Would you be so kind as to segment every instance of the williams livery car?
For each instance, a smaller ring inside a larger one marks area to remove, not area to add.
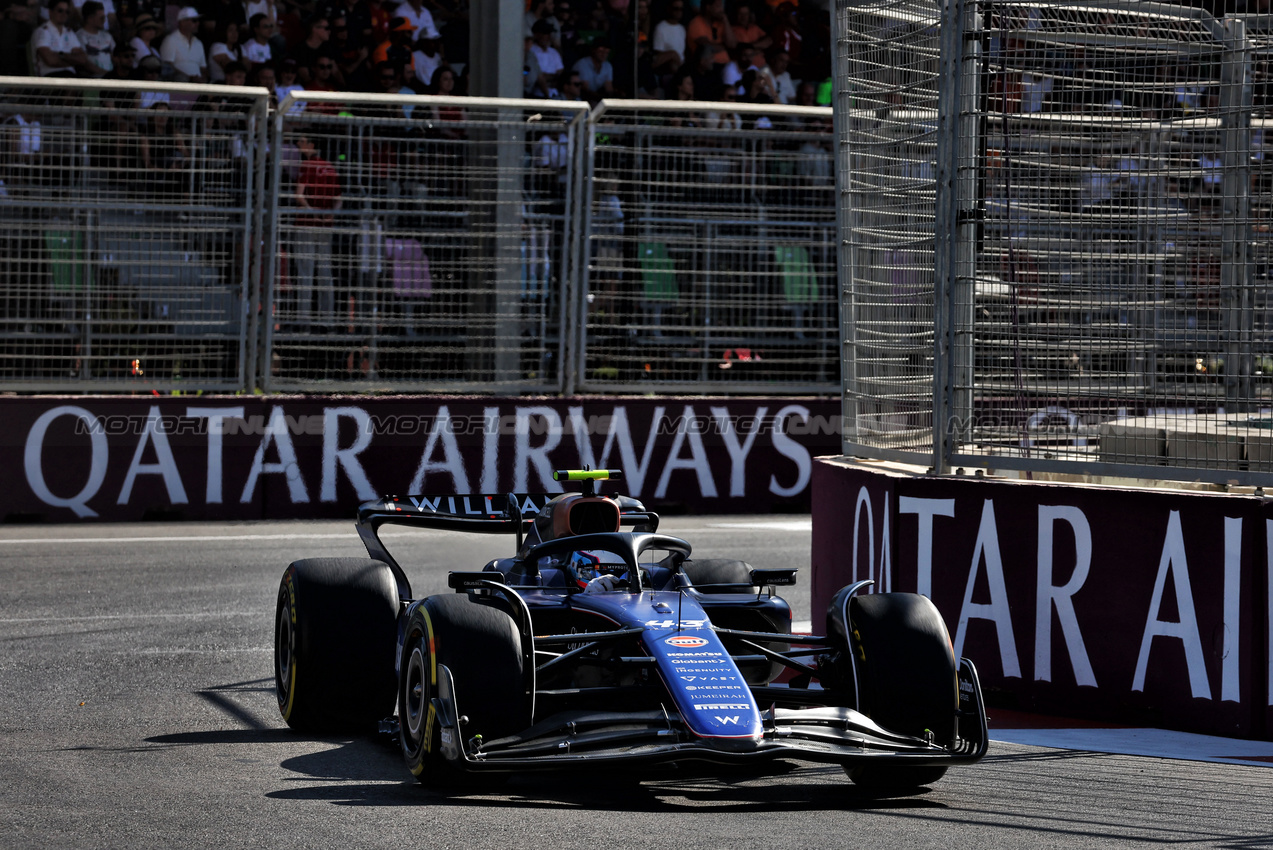
[[[616,470],[554,472],[556,480],[582,482],[581,492],[549,496],[499,495],[386,497],[360,506],[356,526],[371,559],[308,559],[292,563],[283,575],[276,608],[275,672],[281,716],[296,730],[315,733],[394,727],[411,773],[427,783],[475,774],[583,767],[645,766],[695,761],[731,765],[792,759],[841,764],[855,784],[902,789],[935,782],[953,765],[975,762],[986,753],[988,735],[981,691],[972,663],[955,659],[944,623],[928,598],[904,593],[870,594],[865,580],[839,590],[828,610],[823,635],[792,634],[790,608],[774,588],[794,584],[794,569],[758,569],[736,560],[693,558],[690,542],[658,532],[659,518],[633,498],[597,495],[595,481],[620,479]],[[377,536],[385,524],[508,534],[516,539],[515,552],[478,570],[450,572],[449,593],[414,599],[407,576]]]

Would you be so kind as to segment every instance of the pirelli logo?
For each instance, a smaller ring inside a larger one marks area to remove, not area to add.
[[[696,711],[711,710],[744,710],[753,708],[750,704],[744,703],[705,703],[703,704],[697,704],[693,706]]]

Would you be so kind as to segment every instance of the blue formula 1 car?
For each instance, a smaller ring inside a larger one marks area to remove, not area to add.
[[[283,575],[276,608],[275,670],[279,708],[288,725],[303,732],[353,731],[391,718],[409,769],[423,781],[447,781],[459,775],[584,767],[703,762],[735,764],[794,759],[841,764],[855,783],[887,791],[931,784],[952,765],[976,762],[987,752],[988,736],[982,695],[973,664],[955,659],[944,623],[928,598],[902,593],[866,594],[870,581],[839,590],[827,612],[824,635],[792,634],[790,609],[774,587],[794,584],[794,569],[755,569],[740,561],[693,558],[690,543],[658,532],[658,517],[632,498],[596,495],[595,481],[621,478],[615,470],[555,472],[556,479],[583,481],[581,494],[386,498],[361,505],[356,526],[372,559],[311,559],[294,562]],[[414,599],[404,570],[384,548],[377,530],[386,523],[516,535],[515,555],[490,561],[482,570],[451,572],[448,585],[457,592]]]

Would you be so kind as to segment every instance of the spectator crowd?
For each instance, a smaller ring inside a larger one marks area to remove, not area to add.
[[[0,0],[0,75],[123,79],[264,86],[281,99],[293,90],[468,94],[470,5],[474,0],[196,0],[191,6],[157,0]],[[822,2],[791,0],[528,0],[525,12],[524,94],[529,97],[595,101],[603,97],[804,104],[829,103],[831,86],[830,17]]]

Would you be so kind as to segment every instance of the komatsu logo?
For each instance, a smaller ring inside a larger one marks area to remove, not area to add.
[[[704,638],[686,635],[675,636],[665,639],[665,643],[669,645],[684,648],[695,648],[708,645],[708,641]]]

